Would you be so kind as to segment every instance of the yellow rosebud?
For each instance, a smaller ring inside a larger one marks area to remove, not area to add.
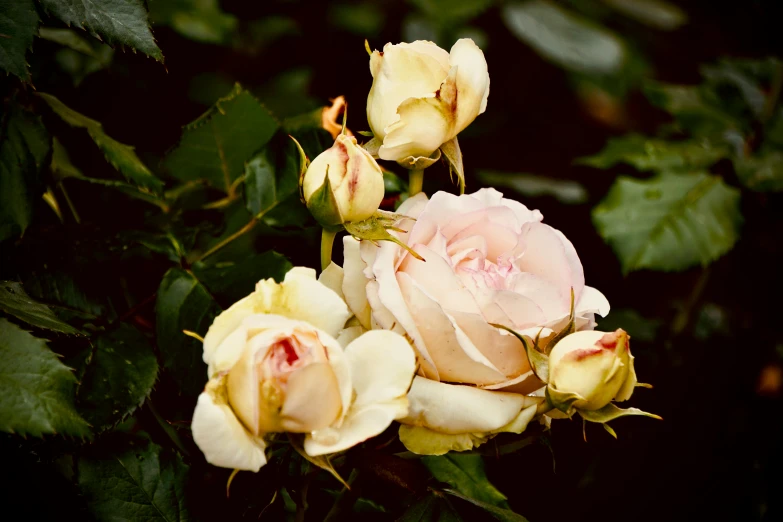
[[[596,331],[583,331],[570,334],[556,344],[551,352],[549,360],[549,396],[556,408],[571,407],[583,410],[599,410],[614,400],[623,401],[631,397],[637,380],[629,347],[629,337],[625,331],[619,329],[611,333]],[[569,402],[560,405],[561,399]]]
[[[322,153],[312,161],[302,179],[302,193],[308,208],[319,223],[324,226],[334,226],[349,222],[356,222],[368,219],[378,210],[384,195],[384,184],[382,170],[369,153],[358,145],[355,137],[339,134],[333,146]]]

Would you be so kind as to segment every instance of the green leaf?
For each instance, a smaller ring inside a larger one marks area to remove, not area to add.
[[[674,30],[686,23],[688,18],[686,13],[679,7],[670,2],[663,0],[604,0],[604,2],[629,17],[651,27],[663,30]]]
[[[148,24],[147,13],[142,0],[102,0],[98,2],[87,0],[40,0],[41,4],[48,13],[61,20],[67,25],[83,28],[100,39],[105,39],[108,43],[126,45],[162,62],[163,56],[155,41]]]
[[[39,97],[44,100],[61,119],[71,126],[85,129],[96,144],[102,151],[107,161],[111,164],[130,182],[144,189],[157,193],[161,191],[163,184],[161,180],[155,177],[137,156],[133,147],[119,142],[106,135],[100,123],[81,114],[68,107],[55,97],[45,93],[38,93]]]
[[[442,456],[426,456],[421,459],[422,463],[426,466],[437,480],[447,483],[466,496],[499,507],[508,507],[507,498],[489,482],[485,472],[483,458],[479,455],[450,453]]]
[[[130,325],[120,323],[116,329],[95,337],[93,350],[86,362],[86,370],[80,384],[77,397],[79,410],[83,415],[97,430],[115,425],[141,405],[152,389],[157,377],[158,365],[156,357],[149,342],[144,335]]]
[[[66,272],[50,270],[41,272],[34,272],[24,279],[24,287],[30,295],[45,302],[52,307],[60,318],[67,321],[73,318],[78,318],[90,320],[103,317],[107,320],[113,320],[117,315],[111,301],[104,295],[97,295],[94,289],[88,294],[83,281]]]
[[[617,138],[611,138],[602,151],[595,155],[577,159],[577,163],[588,165],[600,169],[606,169],[621,163],[629,164],[640,170],[665,171],[707,168],[719,160],[729,155],[728,147],[715,145],[709,140],[670,141],[659,139],[653,139],[638,135],[632,134]]]
[[[29,81],[29,74],[25,57],[27,50],[31,48],[39,20],[33,0],[0,0],[0,41],[0,68],[18,77],[24,81]]]
[[[269,212],[292,196],[298,196],[298,190],[300,155],[293,140],[286,136],[285,141],[281,143],[275,140],[250,159],[245,166],[245,198],[248,211],[257,218],[262,218]]]
[[[189,468],[180,456],[164,451],[160,446],[150,443],[145,447],[133,448],[112,456],[80,458],[78,462],[78,482],[92,513],[98,521],[127,521],[134,520],[176,522],[185,522],[191,519],[185,500],[185,487]]]
[[[457,491],[449,489],[445,489],[444,492],[450,495],[472,504],[482,509],[488,513],[494,518],[502,522],[528,522],[526,518],[508,509],[504,509],[466,496]]]
[[[53,138],[52,143],[52,158],[50,168],[56,181],[62,181],[66,179],[73,179],[88,183],[111,188],[123,193],[130,197],[144,201],[157,206],[165,211],[169,208],[168,203],[162,198],[132,184],[117,180],[94,178],[87,177],[71,162],[69,154],[57,138]]]
[[[218,44],[226,44],[230,43],[237,27],[238,21],[236,17],[221,10],[218,0],[172,0],[149,2],[150,16],[155,25],[169,25],[182,36],[200,42]]]
[[[552,196],[564,204],[581,204],[587,202],[588,196],[587,191],[583,185],[573,180],[558,179],[549,177],[530,174],[484,170],[479,170],[477,174],[480,181],[485,185],[497,187],[507,187],[527,197],[533,198],[547,196]]]
[[[430,493],[417,501],[406,510],[401,517],[397,519],[397,522],[460,522],[463,520],[448,500],[444,496],[434,493]]]
[[[646,268],[667,271],[682,270],[698,264],[706,265],[731,249],[737,240],[742,219],[739,207],[740,194],[738,190],[727,186],[720,177],[703,173],[685,174],[662,174],[645,181],[624,177],[618,178],[607,196],[593,211],[593,221],[600,234],[611,246],[620,259],[624,272]]]
[[[482,13],[496,3],[496,0],[408,0],[426,14],[432,19],[441,21],[443,24],[459,22],[466,22]]]
[[[9,281],[0,281],[0,309],[9,314],[14,316],[23,321],[36,327],[71,335],[81,335],[80,331],[59,319],[49,307],[30,298],[20,283]]]
[[[221,99],[206,113],[185,127],[179,145],[168,154],[164,161],[164,165],[174,177],[186,181],[198,179],[204,179],[213,186],[229,194],[233,194],[235,181],[243,176],[245,162],[271,139],[278,127],[277,120],[248,92],[243,90],[237,83],[232,92],[226,97]]]
[[[263,279],[272,278],[279,283],[283,280],[285,275],[293,266],[289,260],[283,255],[274,251],[268,251],[258,255],[247,255],[236,261],[221,261],[219,256],[214,256],[206,262],[200,261],[193,264],[192,269],[195,275],[209,290],[212,294],[220,298],[224,302],[232,303],[250,294],[254,289],[257,282]]]
[[[156,306],[157,330],[157,341],[164,365],[170,371],[185,393],[195,395],[201,392],[207,380],[207,369],[202,359],[203,347],[199,341],[184,334],[183,330],[194,332],[203,337],[215,318],[221,310],[207,290],[194,275],[179,268],[172,268],[165,274],[158,291]]]
[[[34,207],[43,193],[43,183],[41,174],[50,150],[50,138],[39,118],[19,108],[13,102],[4,119],[0,136],[0,241],[25,232],[32,220]]]
[[[38,437],[45,434],[59,434],[82,437],[90,435],[88,423],[78,414],[73,405],[73,399],[76,379],[71,370],[61,363],[58,358],[46,345],[46,341],[37,338],[4,319],[0,317],[0,431]]]
[[[775,192],[783,191],[783,151],[768,148],[748,157],[739,157],[734,159],[734,163],[735,169],[740,180],[745,186],[754,191]]]
[[[383,10],[378,6],[371,2],[366,3],[352,4],[333,4],[329,7],[328,16],[328,21],[331,26],[340,28],[358,35],[362,37],[369,35],[379,34],[384,25],[385,17]]]
[[[532,47],[545,58],[569,70],[579,72],[605,74],[616,72],[621,68],[626,58],[626,53],[622,41],[612,33],[600,26],[594,25],[590,21],[560,7],[554,3],[541,0],[507,3],[502,10],[503,19],[510,31],[521,40]]]
[[[650,102],[675,116],[680,126],[697,137],[719,138],[724,136],[727,130],[740,128],[739,122],[722,108],[720,101],[713,103],[706,99],[704,89],[698,86],[690,86],[674,85],[650,82],[644,86],[644,92]]]
[[[97,57],[97,54],[89,43],[77,33],[73,30],[67,29],[44,27],[39,27],[38,36],[43,39],[54,42],[88,56]]]

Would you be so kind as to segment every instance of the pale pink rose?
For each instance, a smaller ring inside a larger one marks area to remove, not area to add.
[[[483,189],[473,194],[458,196],[439,191],[430,199],[420,194],[404,202],[398,212],[414,218],[402,220],[398,225],[408,233],[397,233],[398,237],[426,261],[419,260],[395,243],[384,241],[377,246],[368,241],[358,242],[348,236],[344,242],[345,258],[342,291],[348,305],[365,328],[383,328],[407,334],[417,351],[419,362],[419,375],[430,380],[471,385],[482,389],[528,394],[544,386],[531,372],[522,342],[490,323],[501,324],[532,338],[539,334],[544,341],[567,324],[573,288],[577,330],[594,329],[594,313],[608,314],[609,304],[600,292],[585,285],[582,265],[572,244],[561,232],[543,223],[543,216],[493,189]],[[426,399],[429,419],[416,413],[417,398],[413,392],[409,395],[412,405],[411,418],[401,421],[449,433],[444,409],[444,426],[434,426],[432,397]],[[493,423],[513,421],[514,416],[502,415]],[[487,396],[491,403],[504,400],[499,396]],[[487,432],[477,426],[474,432]]]

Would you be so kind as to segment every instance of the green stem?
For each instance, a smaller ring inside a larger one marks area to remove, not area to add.
[[[184,456],[189,456],[189,453],[175,429],[162,417],[153,404],[149,399],[145,402],[148,408],[165,433]]]
[[[417,194],[422,191],[423,183],[423,179],[424,169],[415,169],[409,171],[409,188],[408,192],[409,196],[413,196]]]
[[[354,485],[358,476],[358,470],[353,468],[348,480],[348,484],[353,486],[351,489],[345,488],[341,491],[332,507],[324,519],[324,522],[335,522],[339,520],[344,520],[346,513],[350,512],[359,497],[358,492],[358,485]]]
[[[248,223],[239,230],[218,243],[194,261],[201,261],[215,253],[236,239],[240,237],[254,228],[258,222],[258,218],[252,218]]]
[[[333,243],[337,233],[337,231],[332,231],[324,228],[322,229],[321,246],[321,267],[323,271],[328,267],[331,262],[332,256]]]

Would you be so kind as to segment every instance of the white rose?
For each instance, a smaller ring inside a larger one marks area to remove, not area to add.
[[[449,53],[429,41],[416,41],[412,43],[386,44],[382,52],[374,51],[370,59],[370,68],[374,81],[367,100],[367,113],[369,124],[380,147],[377,155],[383,159],[413,163],[417,157],[428,157],[442,145],[453,139],[486,109],[489,92],[489,78],[486,61],[482,52],[471,39],[461,39],[454,44]]]
[[[210,380],[198,400],[192,423],[193,438],[209,462],[220,467],[256,471],[266,463],[264,435],[275,432],[305,433],[304,451],[312,456],[342,451],[382,432],[394,420],[408,413],[407,393],[415,370],[415,357],[409,344],[402,336],[388,331],[374,331],[355,336],[344,350],[335,338],[350,315],[343,300],[330,289],[315,280],[315,271],[295,267],[287,274],[283,283],[277,284],[272,279],[259,282],[254,293],[236,303],[217,317],[204,340],[204,361],[208,364]]]

